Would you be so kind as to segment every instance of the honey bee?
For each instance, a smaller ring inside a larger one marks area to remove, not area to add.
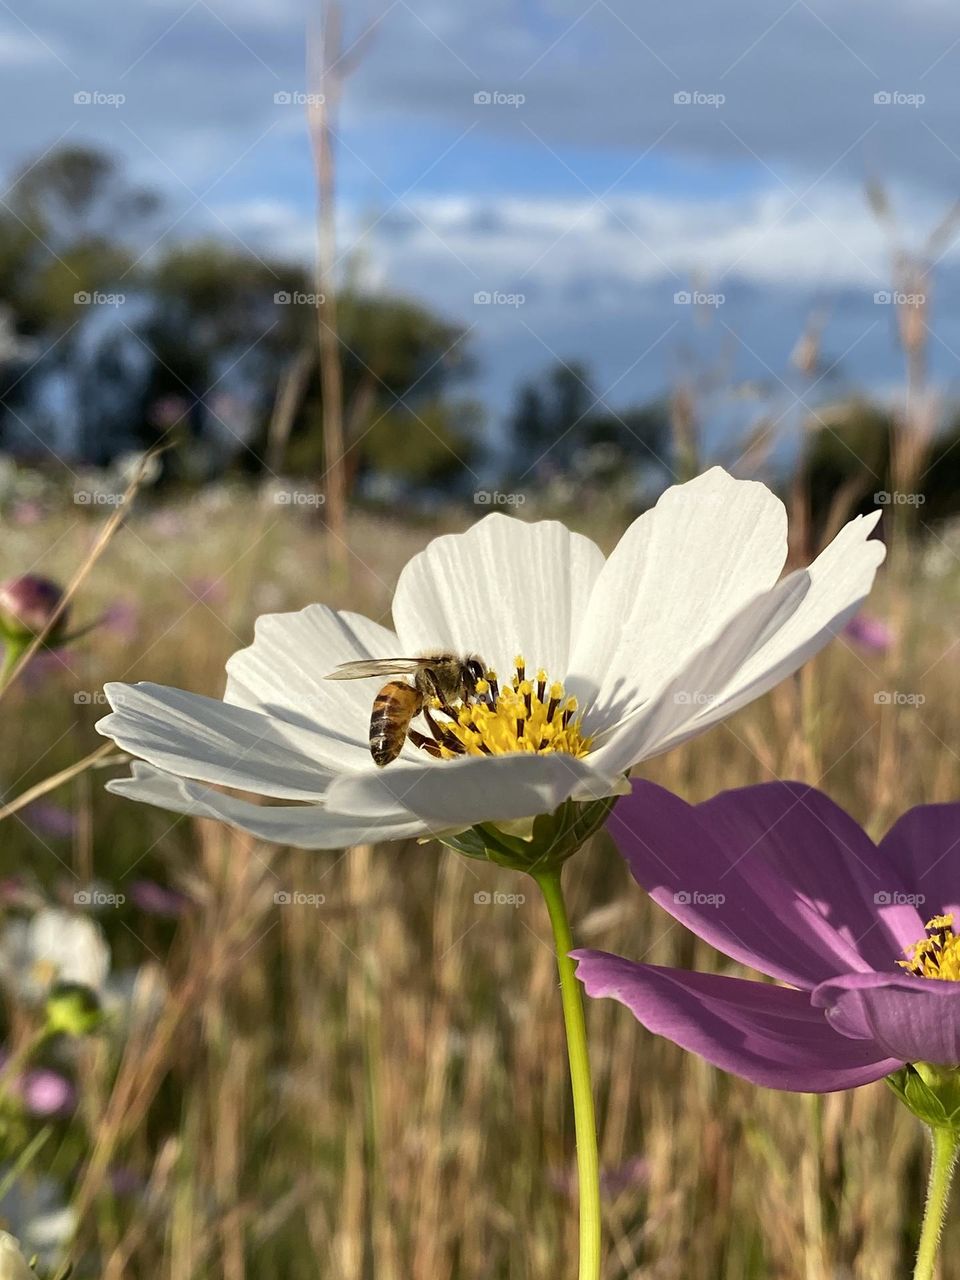
[[[413,683],[393,679],[381,688],[373,703],[369,732],[370,751],[376,766],[383,767],[397,758],[408,735],[414,744],[439,758],[441,744],[456,752],[463,752],[462,744],[434,720],[429,705],[435,698],[443,711],[454,718],[453,703],[471,701],[476,695],[478,682],[484,678],[484,664],[476,655],[460,656],[448,652],[418,657],[351,661],[340,665],[325,678],[337,680],[402,675],[412,676]],[[411,721],[422,712],[433,735],[432,739],[411,728]]]

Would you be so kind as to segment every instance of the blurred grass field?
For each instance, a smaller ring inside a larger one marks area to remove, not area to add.
[[[101,784],[118,766],[86,772],[50,796],[75,817],[68,837],[36,833],[26,811],[4,822],[0,874],[27,880],[72,909],[75,889],[96,879],[119,893],[140,876],[184,892],[192,905],[177,922],[151,917],[128,902],[99,914],[117,965],[162,965],[170,991],[159,1020],[120,1043],[92,1037],[71,1064],[80,1090],[76,1114],[56,1121],[25,1179],[53,1171],[78,1212],[75,1276],[121,1280],[540,1280],[574,1275],[576,1228],[573,1131],[556,975],[545,912],[523,878],[417,843],[332,854],[282,850],[205,822],[192,822],[106,794]],[[819,1100],[755,1089],[652,1037],[611,1001],[588,1005],[606,1187],[607,1280],[885,1280],[908,1272],[926,1177],[922,1130],[882,1084]],[[250,640],[256,615],[319,601],[385,618],[399,568],[438,528],[358,513],[351,522],[348,577],[328,571],[320,523],[239,490],[133,514],[97,565],[73,612],[78,624],[107,611],[109,622],[58,657],[42,657],[6,699],[0,769],[7,800],[94,749],[103,681],[147,679],[220,696],[225,658]],[[910,805],[960,797],[956,732],[960,561],[917,545],[881,578],[869,610],[894,621],[899,641],[882,655],[840,638],[800,675],[707,736],[650,765],[649,775],[690,799],[774,777],[814,781],[877,834]],[[565,873],[577,941],[653,962],[736,972],[644,898],[603,835],[571,863]],[[74,510],[4,530],[1,575],[31,571],[69,580],[98,528]],[[960,1277],[960,1215],[945,1239],[943,1278]],[[517,906],[475,901],[496,890],[526,896]],[[620,528],[580,525],[609,550]],[[7,1001],[8,1042],[23,1034],[22,1017]],[[322,896],[323,904],[275,903],[276,893]],[[883,692],[923,695],[922,700],[876,702]],[[21,1148],[39,1124],[16,1135]]]

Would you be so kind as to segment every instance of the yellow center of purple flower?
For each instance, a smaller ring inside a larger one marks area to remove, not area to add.
[[[548,753],[559,752],[581,757],[589,752],[592,739],[583,734],[575,697],[566,695],[562,683],[549,681],[544,669],[538,670],[534,679],[528,679],[523,657],[517,656],[511,682],[501,689],[496,673],[490,670],[476,686],[476,697],[451,711],[451,719],[443,722],[438,743],[440,756],[449,759],[462,754],[495,755],[518,752]]]
[[[906,953],[909,959],[897,961],[898,965],[915,976],[939,980],[960,981],[960,938],[953,933],[953,914],[934,916],[925,926],[927,937],[909,947]]]

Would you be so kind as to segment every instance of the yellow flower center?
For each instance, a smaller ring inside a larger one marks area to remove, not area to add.
[[[475,697],[454,708],[440,707],[448,718],[437,722],[427,710],[425,714],[434,737],[417,743],[436,756],[447,760],[462,755],[495,755],[519,752],[547,753],[560,752],[582,758],[590,749],[592,738],[583,734],[575,696],[567,696],[561,683],[548,681],[547,673],[541,669],[532,680],[527,678],[525,660],[519,656],[515,659],[515,671],[509,684],[501,689],[496,673],[490,670],[477,684]]]
[[[925,927],[928,936],[907,949],[908,959],[896,962],[914,976],[940,980],[960,981],[960,938],[953,933],[953,914],[937,916],[928,921]]]

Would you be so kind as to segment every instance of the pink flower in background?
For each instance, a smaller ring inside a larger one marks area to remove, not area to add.
[[[186,526],[182,516],[172,509],[164,509],[154,513],[150,520],[150,529],[160,537],[175,537],[181,534]]]
[[[135,602],[129,599],[119,599],[111,604],[104,613],[101,622],[102,629],[124,641],[130,641],[137,637],[140,623],[140,612]]]
[[[67,838],[73,835],[76,829],[76,817],[69,809],[51,802],[43,801],[36,801],[25,808],[22,813],[22,818],[32,831],[37,834],[59,838]]]
[[[861,612],[849,621],[842,633],[862,648],[881,655],[889,650],[894,640],[893,628],[883,619]]]
[[[133,1169],[128,1166],[113,1166],[109,1172],[110,1185],[114,1194],[120,1196],[139,1196],[146,1190],[147,1184],[145,1179]]]
[[[600,1182],[602,1194],[609,1199],[615,1199],[624,1191],[643,1188],[649,1182],[650,1164],[646,1159],[638,1156],[629,1159],[619,1165],[602,1168],[600,1172]],[[556,1170],[551,1173],[550,1181],[556,1191],[573,1199],[577,1198],[578,1190],[577,1174],[575,1165],[565,1169]]]
[[[0,907],[19,907],[34,908],[41,900],[34,889],[30,888],[22,876],[11,876],[0,879]]]
[[[185,397],[173,394],[160,397],[149,406],[147,416],[151,425],[163,428],[169,428],[184,420],[190,411],[190,402]]]
[[[39,1067],[27,1071],[5,1082],[5,1089],[20,1102],[28,1113],[37,1117],[45,1118],[68,1114],[76,1107],[76,1089],[69,1079],[57,1071],[44,1067]],[[5,1071],[10,1058],[7,1051],[0,1051],[0,1077]]]
[[[129,897],[132,903],[146,914],[169,919],[178,918],[184,914],[191,904],[191,900],[185,895],[175,890],[166,887],[154,881],[144,879],[135,881],[129,887]]]
[[[28,1112],[36,1117],[50,1117],[68,1114],[74,1110],[76,1103],[76,1091],[71,1081],[56,1071],[45,1068],[39,1068],[28,1072],[18,1081],[18,1091]]]
[[[199,601],[209,604],[223,603],[228,595],[226,585],[222,578],[212,578],[196,577],[188,580],[185,585],[189,594]]]
[[[33,500],[20,500],[14,506],[11,513],[12,523],[18,526],[30,526],[40,522],[44,517],[45,513],[41,504]]]
[[[63,651],[43,648],[32,659],[23,673],[20,683],[25,689],[34,690],[47,684],[52,677],[65,674],[72,675],[74,674]]]

